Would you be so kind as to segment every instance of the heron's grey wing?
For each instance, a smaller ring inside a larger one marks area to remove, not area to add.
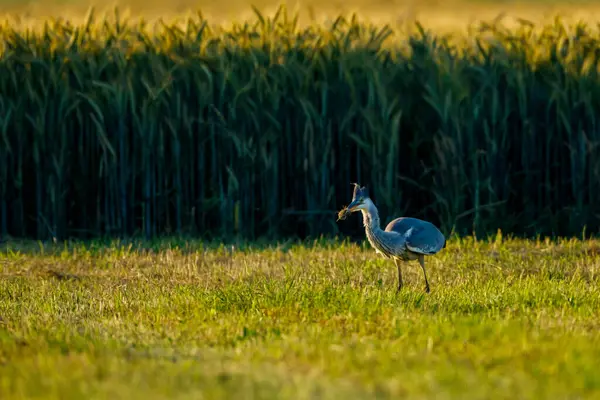
[[[402,217],[391,221],[384,230],[396,232],[406,237],[406,247],[413,252],[423,254],[430,255],[436,253],[445,247],[446,242],[444,237],[437,227],[430,223],[419,219],[407,217]]]

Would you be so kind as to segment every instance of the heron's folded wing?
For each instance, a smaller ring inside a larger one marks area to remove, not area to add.
[[[445,246],[445,239],[442,233],[431,223],[419,219],[408,217],[399,217],[390,222],[386,227],[385,231],[398,233],[404,237],[406,247],[413,252],[427,255],[436,253]]]
[[[445,239],[443,235],[434,226],[424,225],[414,227],[412,230],[407,231],[406,244],[408,249],[414,252],[428,255],[437,253],[439,251],[444,247]]]

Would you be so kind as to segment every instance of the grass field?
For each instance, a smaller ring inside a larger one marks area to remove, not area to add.
[[[372,250],[334,242],[259,248],[202,247],[201,243],[177,241],[135,244],[42,245],[11,242],[3,245],[0,261],[0,398],[109,398],[113,399],[240,398],[400,398],[529,398],[600,398],[600,288],[600,242],[592,241],[530,242],[497,238],[486,241],[452,239],[442,253],[427,260],[432,294],[423,293],[423,277],[416,262],[404,266],[405,289],[397,296],[394,264],[377,257]]]

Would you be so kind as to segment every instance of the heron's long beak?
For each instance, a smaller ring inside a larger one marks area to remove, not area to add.
[[[347,207],[347,208],[350,212],[354,212],[359,211],[358,207],[359,207],[361,203],[359,201],[355,200],[353,200]]]

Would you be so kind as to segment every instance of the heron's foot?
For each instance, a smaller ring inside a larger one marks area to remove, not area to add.
[[[425,291],[426,293],[430,293],[430,289],[429,285],[426,285],[425,287]]]
[[[401,291],[403,286],[402,285],[398,285],[397,288],[396,293],[399,293]]]

